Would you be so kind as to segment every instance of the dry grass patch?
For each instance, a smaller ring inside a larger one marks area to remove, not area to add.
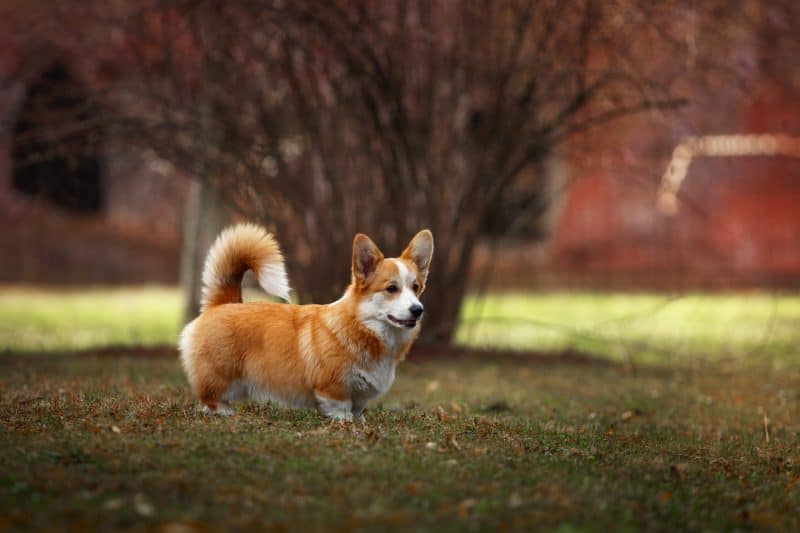
[[[367,425],[331,425],[312,412],[245,404],[234,418],[205,417],[197,412],[175,358],[34,355],[3,355],[0,365],[0,528],[107,527],[205,526],[277,526],[319,529],[333,525],[379,529],[563,528],[568,529],[720,529],[767,527],[787,530],[800,528],[800,393],[800,373],[737,362],[653,369],[603,363],[567,364],[520,356],[447,358],[404,365],[392,392],[367,412]]]

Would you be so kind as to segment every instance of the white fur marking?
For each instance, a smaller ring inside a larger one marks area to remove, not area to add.
[[[193,390],[195,386],[195,382],[193,342],[195,322],[194,320],[186,325],[180,334],[179,343],[180,359],[188,380]]]
[[[201,410],[204,414],[211,415],[232,416],[236,414],[235,410],[227,404],[219,403],[214,409],[210,408],[206,405],[202,404],[201,406]]]
[[[318,403],[319,408],[322,414],[333,420],[353,421],[352,405],[352,401],[348,399],[348,400],[341,401],[324,397],[319,395],[315,395]]]
[[[357,366],[353,367],[353,374],[351,378],[351,385],[354,396],[362,397],[369,399],[385,394],[390,388],[395,378],[395,372],[397,361],[392,357],[384,357],[376,362],[372,367],[367,369]]]
[[[315,405],[305,397],[282,394],[278,394],[254,383],[246,379],[238,379],[233,381],[226,392],[222,395],[221,400],[228,402],[233,402],[250,399],[257,403],[262,404],[272,403],[286,407],[312,407]]]
[[[414,305],[421,305],[415,293],[411,288],[415,280],[415,276],[411,273],[406,265],[401,261],[393,259],[398,269],[402,288],[401,295],[397,298],[398,302],[398,306],[403,313],[400,315],[393,313],[391,314],[397,318],[404,319],[414,318],[409,309]]]
[[[275,263],[262,265],[258,274],[258,281],[262,288],[269,294],[280,298],[288,302],[291,302],[288,277],[285,269],[282,264],[276,264]]]
[[[411,288],[415,278],[403,262],[395,259],[389,259],[386,261],[393,261],[397,267],[401,289],[401,294],[394,297],[389,297],[383,292],[375,292],[367,299],[361,302],[358,309],[359,319],[385,343],[390,353],[394,354],[399,347],[407,341],[418,325],[413,328],[406,328],[390,321],[388,317],[390,315],[400,320],[406,320],[416,318],[409,312],[412,305],[421,305],[415,293]]]

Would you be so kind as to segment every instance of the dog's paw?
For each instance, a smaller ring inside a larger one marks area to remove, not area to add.
[[[236,414],[236,410],[229,405],[221,403],[217,403],[214,407],[209,407],[208,405],[202,404],[200,409],[202,413],[209,415],[232,416]]]
[[[339,412],[331,413],[326,413],[326,415],[331,422],[348,423],[354,421],[354,417],[352,413],[348,411],[349,412],[343,412]]]

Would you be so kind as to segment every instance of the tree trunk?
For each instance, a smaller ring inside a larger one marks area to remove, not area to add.
[[[216,193],[203,179],[192,180],[185,209],[183,233],[183,242],[181,262],[181,285],[185,299],[183,315],[183,320],[186,324],[199,314],[202,285],[202,272],[207,252],[216,237],[230,218],[228,211]]]
[[[202,156],[198,160],[199,166],[196,173],[196,178],[191,183],[184,214],[183,245],[180,277],[185,300],[183,319],[184,323],[191,321],[199,314],[202,291],[202,273],[207,252],[216,237],[230,217],[230,211],[210,182],[210,163],[208,159],[214,140],[213,132],[214,126],[212,112],[212,97],[208,89],[214,80],[205,61],[203,70],[205,81],[199,112],[200,120],[200,148]]]
[[[423,300],[426,310],[420,341],[424,342],[452,344],[455,335],[462,303],[467,291],[469,264],[477,237],[477,231],[470,230],[452,237],[448,243],[449,248],[458,250],[455,257],[448,257],[446,249],[440,249],[434,252],[434,257]]]

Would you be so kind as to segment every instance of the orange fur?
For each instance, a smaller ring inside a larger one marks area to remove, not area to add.
[[[272,400],[290,406],[317,406],[332,418],[359,417],[367,400],[383,393],[394,378],[394,366],[404,358],[419,333],[419,321],[411,329],[387,325],[367,315],[375,309],[381,317],[383,308],[397,302],[398,295],[388,293],[387,284],[403,283],[402,271],[407,271],[407,280],[416,280],[417,296],[423,292],[432,246],[432,235],[426,230],[418,235],[427,247],[421,245],[424,260],[413,256],[414,240],[401,258],[385,260],[382,254],[366,236],[358,235],[354,241],[352,281],[341,300],[327,305],[299,305],[272,303],[241,303],[240,283],[242,275],[248,268],[285,281],[282,256],[274,239],[261,228],[251,225],[241,225],[225,230],[211,248],[204,272],[204,304],[202,313],[183,330],[180,346],[182,362],[192,389],[210,412],[227,412],[229,402],[238,395]],[[275,292],[276,282],[259,278],[266,290]]]

